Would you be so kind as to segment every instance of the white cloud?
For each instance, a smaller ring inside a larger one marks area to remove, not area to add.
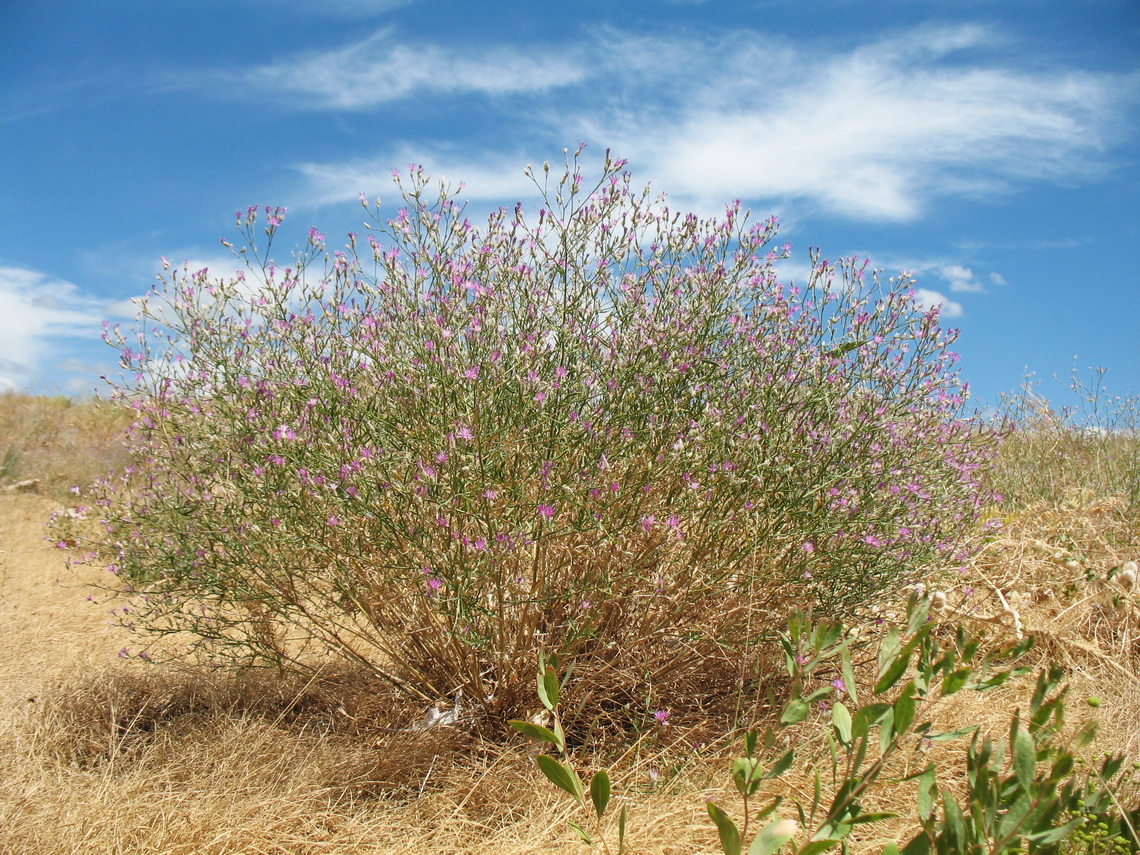
[[[479,160],[464,156],[455,156],[447,149],[439,147],[422,147],[418,151],[406,146],[391,156],[329,164],[301,163],[295,167],[307,180],[306,204],[323,205],[354,200],[363,192],[370,200],[377,195],[384,197],[396,192],[390,176],[394,168],[404,170],[410,162],[422,166],[435,184],[443,180],[454,192],[462,182],[462,199],[492,201],[515,200],[536,196],[536,186],[522,173],[528,159],[517,154]],[[540,160],[533,165],[540,170]]]
[[[981,292],[985,290],[983,284],[975,275],[972,270],[959,264],[945,264],[935,269],[935,273],[943,279],[948,282],[951,290],[957,292]]]
[[[275,95],[304,108],[363,110],[414,95],[469,93],[473,92],[493,95],[541,91],[582,82],[587,76],[583,63],[568,55],[562,56],[548,48],[530,53],[509,46],[456,48],[427,41],[399,38],[392,29],[384,28],[359,41],[331,51],[315,51],[238,72],[221,72],[220,77],[241,91]]]
[[[51,358],[52,342],[59,339],[96,340],[102,329],[102,319],[111,313],[106,301],[83,291],[79,286],[68,281],[54,278],[43,272],[20,267],[0,266],[0,388],[21,388],[38,379]]]
[[[604,28],[595,38],[558,49],[472,46],[448,49],[429,41],[411,46],[386,30],[342,49],[255,69],[245,82],[250,93],[299,99],[302,105],[359,110],[397,99],[458,92],[543,94],[521,105],[512,99],[501,114],[513,147],[473,154],[430,143],[402,143],[368,160],[300,164],[321,202],[352,198],[406,160],[428,161],[451,177],[475,176],[508,196],[518,192],[514,173],[484,165],[494,163],[520,169],[519,149],[546,151],[584,137],[612,147],[640,177],[652,178],[677,201],[701,211],[719,211],[724,200],[739,196],[771,207],[794,202],[846,218],[887,221],[916,220],[935,198],[1005,193],[1027,180],[1084,178],[1104,171],[1103,154],[1119,127],[1119,107],[1134,96],[1135,80],[1108,74],[1019,68],[999,36],[979,26],[913,28],[855,48],[793,44],[752,31],[717,38],[626,33]]]
[[[946,320],[963,316],[964,312],[962,305],[947,298],[940,292],[924,288],[916,288],[915,293],[915,302],[921,309],[928,309],[936,305],[941,305],[941,317]]]
[[[1010,283],[999,273],[995,272],[990,272],[989,277],[992,284],[999,286],[1006,286]]]

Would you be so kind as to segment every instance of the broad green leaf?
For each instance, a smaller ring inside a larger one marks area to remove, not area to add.
[[[599,819],[601,819],[608,805],[611,794],[611,788],[610,779],[607,771],[603,769],[595,773],[591,781],[590,788],[591,799]]]
[[[550,781],[576,799],[579,803],[584,804],[584,791],[580,780],[575,772],[570,768],[549,755],[541,754],[535,758],[541,771]]]
[[[1018,780],[1022,787],[1028,790],[1035,778],[1037,761],[1036,748],[1032,738],[1024,727],[1020,727],[1014,735],[1012,748],[1014,767]]]
[[[793,698],[786,706],[781,716],[780,723],[786,725],[796,724],[804,720],[808,714],[809,710],[809,705],[803,698]]]
[[[558,702],[559,687],[557,675],[553,668],[548,666],[538,675],[538,693],[540,701],[548,711],[554,712]]]
[[[742,844],[740,832],[733,820],[713,803],[709,801],[707,808],[710,817],[717,827],[722,850],[725,855],[740,855]]]
[[[836,702],[832,709],[832,722],[838,737],[845,747],[850,747],[852,740],[852,719],[848,710],[844,704],[840,702]]]
[[[516,720],[512,720],[508,723],[521,733],[529,738],[552,744],[561,748],[561,743],[556,734],[547,728],[528,721]]]
[[[795,836],[795,823],[790,820],[778,820],[765,827],[754,839],[748,850],[748,855],[773,855],[785,844]]]

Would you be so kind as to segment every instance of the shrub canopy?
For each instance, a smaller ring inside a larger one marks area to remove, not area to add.
[[[963,410],[965,396],[936,309],[919,310],[904,277],[884,283],[853,259],[832,263],[813,254],[811,281],[796,287],[777,281],[776,220],[751,223],[736,202],[717,220],[681,213],[632,184],[623,162],[606,157],[599,179],[586,183],[578,150],[562,174],[534,176],[544,202],[536,213],[504,208],[476,227],[449,189],[415,168],[395,177],[401,200],[389,218],[361,198],[371,222],[331,253],[316,229],[286,267],[269,256],[285,211],[252,208],[238,215],[245,275],[211,281],[207,271],[167,270],[132,334],[109,333],[129,374],[118,390],[138,411],[132,437],[142,462],[129,478],[103,486],[106,536],[101,545],[134,603],[125,618],[139,630],[188,634],[197,652],[227,661],[311,668],[331,652],[358,662],[419,698],[449,696],[458,689],[486,711],[508,713],[527,696],[539,647],[574,663],[584,697],[620,709],[652,709],[687,685],[754,668],[757,646],[791,601],[833,613],[854,612],[938,567],[962,560],[981,506],[977,477],[997,435]]]

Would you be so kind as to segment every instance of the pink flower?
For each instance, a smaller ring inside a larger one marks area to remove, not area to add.
[[[457,438],[465,440],[470,440],[474,438],[473,430],[470,427],[464,426],[458,429],[455,434]]]
[[[663,709],[659,709],[653,713],[656,721],[660,726],[664,727],[668,726],[668,722],[669,714],[668,710]]]
[[[537,506],[537,512],[543,517],[550,520],[555,514],[554,506],[542,504]]]
[[[480,370],[478,366],[472,366],[463,372],[463,377],[468,380],[473,380],[477,379]]]
[[[333,515],[327,519],[327,525],[334,527],[339,526],[340,522],[337,516]]]
[[[815,547],[813,541],[807,541],[802,544],[801,549],[805,552],[810,554],[815,551]]]

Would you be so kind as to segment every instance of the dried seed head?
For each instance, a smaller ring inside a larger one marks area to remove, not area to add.
[[[1130,591],[1136,584],[1138,570],[1136,561],[1129,561],[1122,566],[1117,576],[1117,578],[1122,587]]]
[[[945,592],[941,591],[936,591],[931,594],[931,608],[935,611],[941,611],[945,609],[947,605],[947,596]]]

